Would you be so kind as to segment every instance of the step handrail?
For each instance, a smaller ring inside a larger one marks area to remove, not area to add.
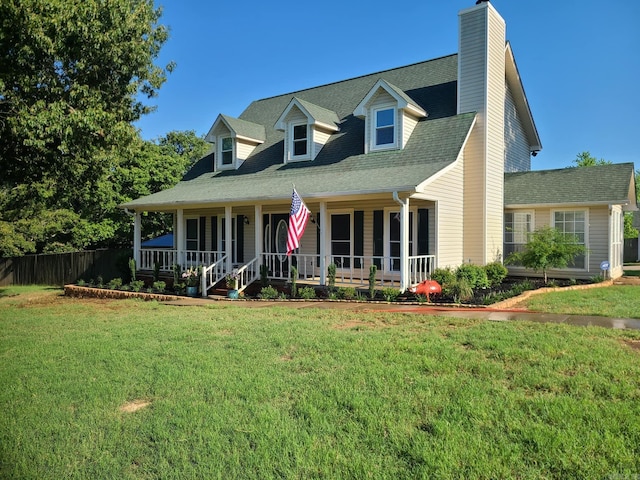
[[[215,262],[207,267],[203,267],[201,277],[201,293],[202,297],[207,297],[207,291],[226,276],[225,266],[227,257],[224,255]]]
[[[260,257],[256,257],[250,261],[242,266],[233,270],[237,276],[238,291],[241,292],[245,290],[248,286],[259,278],[259,265]]]

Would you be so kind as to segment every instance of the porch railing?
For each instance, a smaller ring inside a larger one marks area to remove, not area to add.
[[[144,270],[154,270],[156,264],[160,266],[160,271],[167,272],[171,272],[173,269],[173,265],[177,263],[177,251],[169,249],[140,249],[140,263],[137,269]]]
[[[382,287],[400,287],[400,259],[396,257],[377,256],[373,257],[357,256],[340,256],[332,255],[327,257],[327,266],[331,263],[336,264],[336,282],[363,286],[368,285],[370,266],[376,264],[376,285]],[[268,268],[268,277],[272,279],[288,281],[291,275],[291,265],[296,266],[298,273],[298,279],[303,280],[319,281],[321,273],[319,266],[320,257],[316,255],[293,254],[289,257],[278,254],[263,254],[263,264]],[[411,284],[416,284],[429,278],[435,267],[435,256],[431,255],[409,256],[409,280]]]
[[[137,269],[144,270],[154,270],[156,262],[160,267],[160,271],[167,272],[171,272],[175,263],[185,269],[191,267],[196,268],[202,265],[211,265],[218,262],[221,257],[224,256],[224,252],[214,251],[179,251],[172,249],[140,249],[140,263]]]

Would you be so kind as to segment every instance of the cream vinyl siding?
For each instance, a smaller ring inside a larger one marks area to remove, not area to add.
[[[465,231],[464,258],[476,264],[491,262],[501,255],[503,242],[504,138],[505,68],[505,22],[490,4],[483,3],[460,13],[460,33],[458,90],[459,98],[458,113],[478,111],[477,122],[465,150],[465,210],[464,215]]]
[[[443,268],[448,266],[455,268],[464,262],[463,251],[463,243],[464,234],[462,225],[464,196],[463,192],[464,172],[464,161],[459,160],[452,169],[442,176],[424,187],[425,194],[435,201],[437,206],[434,211],[430,210],[429,221],[429,245],[431,253],[436,255],[436,267]]]
[[[514,172],[531,171],[531,166],[530,147],[515,105],[512,93],[507,84],[506,86],[505,109],[505,128],[504,132],[505,152],[505,172]]]
[[[418,122],[418,119],[410,115],[403,111],[399,112],[399,123],[402,123],[399,126],[399,131],[402,132],[402,141],[401,148],[404,148],[409,140],[410,137]]]
[[[322,148],[328,141],[332,133],[321,129],[314,126],[310,128],[310,133],[312,136],[312,159],[315,159],[318,154]]]

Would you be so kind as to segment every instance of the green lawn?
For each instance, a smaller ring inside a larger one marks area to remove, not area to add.
[[[270,307],[252,309],[226,303],[205,307],[176,307],[138,301],[93,301],[59,297],[59,290],[0,289],[0,478],[227,479],[324,478],[328,479],[499,478],[635,478],[640,469],[640,332],[548,324],[487,322],[408,314],[367,313]],[[134,412],[122,410],[136,404],[147,405]]]
[[[530,310],[548,313],[587,315],[603,316],[619,318],[640,318],[640,286],[634,285],[616,285],[614,286],[584,290],[560,291],[537,295],[533,295],[523,303]]]

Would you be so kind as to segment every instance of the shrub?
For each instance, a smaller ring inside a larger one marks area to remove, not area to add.
[[[435,269],[431,275],[431,279],[436,281],[442,286],[443,290],[447,287],[455,283],[456,279],[455,275],[451,269],[447,267],[448,268],[439,268]]]
[[[396,301],[399,295],[400,295],[400,291],[397,289],[389,287],[387,287],[382,289],[382,294],[385,300],[385,301],[390,302]]]
[[[155,281],[152,286],[153,291],[160,293],[164,292],[164,291],[166,288],[166,282],[162,281]]]
[[[160,263],[156,261],[155,263],[154,261],[153,272],[153,281],[155,282],[159,280],[160,272],[160,267],[161,267]]]
[[[306,286],[308,287],[303,287],[299,289],[298,293],[299,297],[306,300],[315,299],[316,297],[316,292],[314,288],[310,287]]]
[[[355,298],[356,296],[356,291],[354,287],[344,287],[342,288],[338,288],[336,291],[336,297],[339,299],[343,299],[350,300]]]
[[[462,277],[457,280],[452,288],[453,292],[454,300],[458,303],[467,302],[473,298],[473,289],[469,282],[466,278]]]
[[[501,284],[508,274],[508,270],[502,263],[498,262],[493,262],[488,264],[483,267],[486,273],[487,278],[489,282],[490,286],[495,286]]]
[[[370,266],[369,277],[369,298],[373,299],[375,298],[376,290],[375,291],[376,279],[377,267],[375,264]]]
[[[118,277],[109,281],[107,285],[109,289],[116,290],[120,289],[122,286],[122,279]]]
[[[96,286],[99,288],[103,288],[104,286],[104,281],[102,276],[98,274],[96,282]]]
[[[328,283],[329,293],[333,293],[335,289],[336,273],[337,266],[333,263],[332,262],[328,267]]]
[[[290,273],[291,271],[291,297],[296,299],[297,295],[297,287],[298,271],[296,267],[295,266],[291,266]]]
[[[130,274],[131,282],[136,281],[136,263],[135,259],[131,258],[130,258],[128,262],[128,263]]]
[[[77,280],[76,284],[79,286],[85,286],[86,284],[85,280],[81,279]]]
[[[263,287],[260,292],[258,296],[259,298],[264,299],[275,299],[279,298],[279,292],[274,287],[269,285],[270,286]]]
[[[456,278],[458,281],[462,279],[466,280],[470,288],[474,289],[477,288],[487,288],[489,285],[487,274],[484,268],[480,266],[472,264],[463,264],[458,267],[455,274]]]
[[[144,281],[142,280],[135,280],[129,283],[132,291],[134,292],[138,292],[141,291],[144,286]]]
[[[268,269],[267,265],[261,265],[260,268],[260,282],[262,287],[264,287],[268,286]]]

